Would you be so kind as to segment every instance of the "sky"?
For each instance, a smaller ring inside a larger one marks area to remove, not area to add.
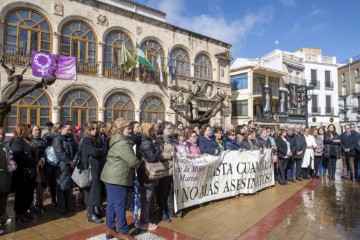
[[[303,47],[320,48],[324,56],[336,56],[338,62],[343,62],[352,57],[360,55],[360,30],[358,16],[360,16],[360,0],[245,0],[135,0],[135,1],[167,13],[166,21],[171,24],[232,44],[231,52],[234,59],[239,57],[246,58],[253,58],[260,57],[277,48],[281,50],[293,52]]]

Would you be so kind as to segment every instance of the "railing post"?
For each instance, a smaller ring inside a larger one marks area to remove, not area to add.
[[[98,69],[98,76],[102,76],[104,75],[103,72],[103,57],[104,53],[103,48],[103,44],[104,43],[100,42],[98,44],[98,61],[99,59],[98,64],[99,62]]]

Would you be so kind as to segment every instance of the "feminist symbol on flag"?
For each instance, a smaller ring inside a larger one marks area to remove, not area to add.
[[[48,72],[49,67],[51,64],[52,60],[49,54],[44,54],[46,53],[39,52],[34,55],[33,61],[36,66],[38,66],[38,67],[37,71],[41,73],[41,76],[45,76]]]

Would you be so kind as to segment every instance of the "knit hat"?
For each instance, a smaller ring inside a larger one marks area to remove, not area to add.
[[[75,126],[74,129],[74,133],[76,133],[80,130],[82,130],[82,127],[80,126]]]

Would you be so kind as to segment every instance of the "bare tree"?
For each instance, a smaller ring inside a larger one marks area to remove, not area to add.
[[[38,89],[44,88],[47,89],[47,87],[55,82],[57,78],[56,79],[55,73],[58,68],[58,56],[56,56],[54,69],[52,71],[51,77],[47,78],[43,77],[40,82],[38,82],[30,86],[23,92],[19,94],[16,94],[19,88],[21,83],[23,80],[23,76],[27,69],[30,61],[27,62],[23,71],[19,75],[15,75],[15,66],[12,62],[12,68],[7,67],[4,62],[3,56],[1,56],[0,63],[5,70],[8,76],[8,82],[11,84],[8,90],[9,92],[5,97],[3,94],[0,104],[0,126],[4,126],[4,122],[7,115],[11,110],[11,105],[27,95]]]

